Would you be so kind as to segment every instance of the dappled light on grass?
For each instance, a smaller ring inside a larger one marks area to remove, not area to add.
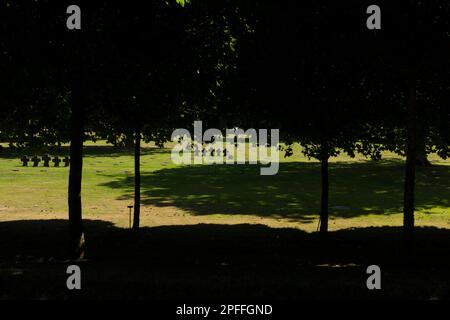
[[[260,176],[259,167],[251,165],[217,165],[175,166],[170,159],[170,149],[161,149],[145,144],[142,150],[142,220],[143,226],[206,223],[260,223],[276,227],[294,227],[311,232],[317,230],[320,198],[320,164],[316,161],[308,161],[297,149],[293,156],[282,160],[279,173],[274,176]],[[375,162],[357,158],[352,160],[342,156],[330,160],[330,230],[352,227],[375,226],[396,226],[402,224],[403,182],[403,160],[387,156],[386,160]],[[0,191],[4,197],[0,207],[0,220],[33,219],[55,219],[67,217],[67,168],[44,168],[21,167],[18,155],[6,148],[0,156],[0,173],[3,178],[0,184]],[[83,202],[85,218],[109,220],[119,226],[128,226],[128,205],[133,203],[133,159],[132,150],[116,148],[100,143],[87,143],[83,177]],[[419,168],[417,173],[416,220],[418,225],[429,226],[450,227],[449,209],[450,169],[449,162],[430,156],[434,166],[427,168]]]
[[[320,164],[316,161],[308,161],[297,149],[292,157],[281,160],[279,173],[274,176],[260,176],[259,167],[251,165],[215,165],[175,166],[170,159],[170,149],[160,149],[150,145],[144,145],[141,158],[143,211],[142,222],[144,226],[205,223],[261,223],[275,227],[293,227],[312,232],[317,230],[320,198]],[[342,155],[330,160],[330,230],[352,227],[395,225],[402,225],[403,181],[403,160],[387,156],[386,160],[375,162],[361,158],[349,159]],[[68,168],[42,168],[22,167],[17,154],[13,156],[9,149],[5,149],[0,164],[0,173],[3,177],[0,189],[5,199],[0,205],[1,220],[66,218]],[[83,177],[83,200],[85,218],[109,220],[120,226],[128,226],[128,205],[133,203],[133,159],[132,150],[113,147],[100,143],[87,143]],[[419,168],[417,173],[416,220],[418,225],[450,227],[450,220],[448,216],[450,167],[446,161],[430,156],[434,166],[427,168]]]
[[[237,215],[255,215],[265,217],[275,217],[303,222],[307,222],[316,217],[319,209],[320,193],[319,164],[300,162],[281,163],[279,174],[267,177],[259,176],[257,167],[243,165],[239,166],[214,165],[210,166],[181,166],[142,174],[142,200],[144,205],[163,206],[170,204],[185,210],[194,215],[222,214]],[[397,159],[375,162],[370,161],[353,163],[330,163],[330,218],[342,218],[346,219],[364,216],[378,215],[382,219],[387,215],[401,213],[403,197],[403,163]],[[419,212],[434,208],[449,208],[447,184],[450,179],[450,166],[433,165],[434,175],[419,172],[417,176],[417,194],[416,207]],[[122,191],[121,199],[132,198],[133,177],[120,178],[109,175],[112,181],[101,185]],[[435,176],[442,177],[437,182]]]

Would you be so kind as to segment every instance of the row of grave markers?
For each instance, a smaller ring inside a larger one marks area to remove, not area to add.
[[[33,162],[33,167],[37,167],[42,160],[44,167],[50,167],[50,161],[54,163],[54,167],[58,167],[60,166],[60,162],[64,162],[64,167],[69,167],[70,163],[70,158],[66,156],[62,161],[58,156],[55,156],[52,160],[50,156],[51,155],[46,154],[42,157],[41,161],[41,158],[35,155],[34,157],[30,158],[29,157],[25,155],[21,157],[21,161],[23,166],[26,167],[28,166],[28,162]]]

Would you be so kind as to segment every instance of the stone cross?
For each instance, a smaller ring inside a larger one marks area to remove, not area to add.
[[[65,167],[69,167],[70,163],[70,157],[68,157],[66,156],[63,160],[63,161],[65,165]]]
[[[55,156],[52,161],[54,163],[54,167],[59,167],[59,164],[61,161],[58,156]]]
[[[28,166],[28,162],[31,160],[28,158],[29,157],[25,155],[20,158],[22,159],[20,159],[23,164],[24,167]]]
[[[42,159],[44,163],[44,167],[49,167],[49,163],[51,159],[51,157],[47,154],[45,154],[42,158]]]
[[[33,167],[38,167],[39,163],[41,160],[40,158],[35,155],[32,159],[31,159],[33,163]]]

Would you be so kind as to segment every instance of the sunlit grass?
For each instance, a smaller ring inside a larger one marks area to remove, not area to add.
[[[170,159],[170,143],[164,150],[151,145],[144,145],[142,159],[142,199],[143,205],[142,224],[148,226],[174,224],[219,223],[261,223],[276,227],[292,227],[310,231],[316,231],[320,199],[320,168],[317,160],[308,160],[295,145],[293,157],[284,158],[281,151],[279,174],[272,176],[259,176],[260,165],[174,165]],[[398,226],[402,224],[403,159],[393,154],[386,153],[382,162],[374,162],[359,156],[353,159],[343,154],[330,160],[330,230],[354,227],[377,226]],[[63,218],[67,217],[67,194],[68,168],[22,167],[19,158],[22,153],[12,154],[4,149],[0,162],[0,220],[41,219]],[[85,218],[111,221],[119,226],[128,226],[128,205],[133,204],[133,150],[117,149],[102,143],[87,142],[85,149],[82,198]],[[431,154],[430,159],[434,165],[430,168],[419,168],[417,173],[416,220],[418,225],[434,226],[446,228],[450,227],[449,201],[450,197],[450,162]],[[62,156],[69,154],[65,145],[62,151],[50,154]]]

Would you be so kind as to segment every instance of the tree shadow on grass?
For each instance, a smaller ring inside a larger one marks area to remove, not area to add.
[[[294,221],[306,222],[316,218],[320,207],[320,164],[303,162],[280,163],[280,170],[276,176],[260,176],[258,166],[246,165],[209,165],[185,166],[160,170],[142,174],[142,203],[157,206],[177,206],[195,215],[222,214],[238,214],[290,219]],[[349,218],[373,214],[383,215],[402,212],[403,199],[403,180],[404,168],[403,161],[395,160],[386,160],[378,162],[371,161],[354,163],[344,162],[330,163],[330,217]],[[416,208],[425,210],[435,207],[441,207],[443,212],[450,206],[449,195],[450,189],[450,166],[435,165],[426,169],[418,169],[416,189]],[[109,176],[113,181],[101,185],[123,190],[122,199],[130,199],[133,195],[133,176],[123,177]]]
[[[138,237],[131,237],[128,230],[115,227],[110,222],[86,220],[87,260],[82,262],[63,261],[67,242],[67,221],[58,220],[0,222],[0,298],[50,298],[125,299],[142,298],[149,299],[218,300],[228,298],[250,299],[383,298],[449,298],[450,230],[431,228],[418,228],[416,235],[416,249],[412,260],[405,261],[400,253],[401,233],[400,228],[368,228],[331,232],[328,244],[321,242],[317,235],[294,229],[276,229],[260,225],[211,225],[207,224],[142,228]],[[372,264],[381,266],[383,290],[374,293],[366,289],[366,267]],[[71,264],[80,265],[82,272],[82,291],[69,292],[66,287],[66,267]]]

